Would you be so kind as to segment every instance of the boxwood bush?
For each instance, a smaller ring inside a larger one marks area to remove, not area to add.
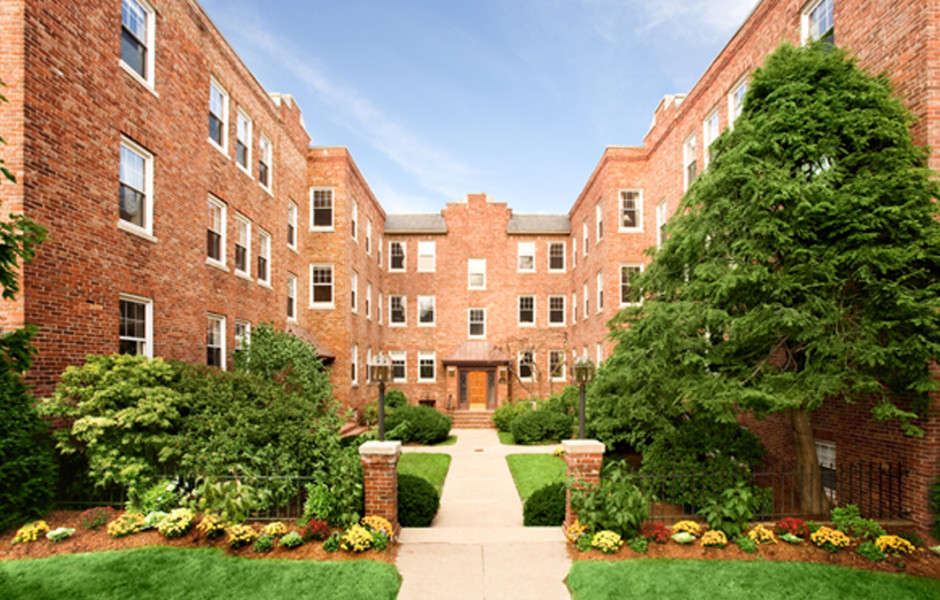
[[[391,411],[386,418],[385,426],[387,432],[394,432],[395,437],[389,434],[390,439],[398,439],[404,443],[415,442],[422,444],[432,444],[445,441],[449,436],[452,420],[433,408],[421,406],[405,405]],[[401,428],[398,432],[393,431],[405,422],[409,423],[409,427]]]
[[[398,499],[398,516],[399,524],[404,527],[429,527],[440,505],[440,497],[432,484],[423,478],[414,475],[404,474],[399,474],[397,487]]]
[[[533,411],[536,403],[533,399],[518,399],[511,402],[507,402],[498,407],[494,412],[491,418],[499,431],[504,432],[511,432],[511,427],[512,423],[519,415]]]
[[[571,416],[553,411],[543,409],[518,415],[512,422],[511,432],[517,444],[530,444],[544,442],[557,442],[571,437],[572,432],[573,420]]]
[[[564,482],[555,482],[542,487],[531,494],[524,504],[524,526],[559,526],[563,524],[565,515],[566,488]]]

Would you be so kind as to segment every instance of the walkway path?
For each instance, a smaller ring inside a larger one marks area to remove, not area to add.
[[[531,598],[542,600],[569,600],[570,596],[563,581],[570,567],[565,540],[560,527],[522,527],[522,506],[505,459],[506,455],[514,453],[546,453],[554,450],[554,446],[525,447],[500,445],[495,430],[454,430],[458,443],[448,447],[405,447],[404,452],[433,452],[450,454],[452,459],[443,490],[440,509],[431,528],[402,528],[397,566],[403,578],[399,600],[523,600]]]

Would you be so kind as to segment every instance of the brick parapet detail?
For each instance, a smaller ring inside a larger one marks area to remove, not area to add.
[[[360,446],[359,452],[364,474],[365,514],[384,517],[391,523],[396,536],[400,528],[397,518],[397,466],[401,453],[401,442],[393,441],[380,442],[376,441],[369,441]]]

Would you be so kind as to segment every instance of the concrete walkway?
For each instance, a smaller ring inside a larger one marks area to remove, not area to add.
[[[403,578],[399,600],[522,600],[530,598],[542,600],[571,600],[563,581],[570,567],[564,536],[560,527],[536,528],[522,526],[522,504],[515,487],[505,457],[514,453],[550,453],[556,446],[525,447],[500,445],[495,430],[452,430],[458,441],[454,446],[436,447],[406,447],[403,452],[430,452],[451,454],[452,460],[444,485],[440,508],[431,528],[402,528],[397,566]]]

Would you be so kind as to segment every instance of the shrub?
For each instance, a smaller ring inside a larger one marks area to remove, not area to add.
[[[531,444],[543,442],[558,442],[564,439],[569,439],[572,433],[573,421],[572,416],[542,409],[523,413],[513,420],[511,426],[511,432],[517,444]]]
[[[43,519],[23,526],[16,533],[11,543],[13,544],[33,542],[37,540],[40,534],[44,534],[50,531],[47,524]]]
[[[269,552],[273,549],[275,538],[268,534],[261,534],[254,543],[253,548],[256,552],[263,553]]]
[[[111,506],[101,506],[92,508],[82,512],[79,516],[80,525],[85,529],[95,529],[105,524],[114,517],[115,511]]]
[[[510,402],[506,402],[497,408],[494,412],[491,418],[499,431],[504,432],[511,432],[512,423],[516,417],[524,413],[532,412],[536,404],[535,400],[521,399]]]
[[[701,526],[696,522],[688,520],[684,520],[676,523],[671,527],[674,534],[680,532],[685,532],[695,537],[699,537],[701,534]]]
[[[267,535],[273,537],[279,537],[285,535],[287,532],[287,527],[283,523],[279,521],[275,521],[264,526],[261,532],[263,535]]]
[[[217,516],[210,514],[204,514],[200,522],[197,526],[197,530],[203,533],[210,540],[218,537],[225,533],[225,523]]]
[[[451,419],[435,409],[430,407],[406,405],[392,410],[386,418],[386,430],[390,432],[394,430],[401,424],[407,422],[409,425],[406,431],[395,439],[400,439],[403,443],[414,442],[427,445],[445,441],[449,436],[451,424]]]
[[[640,536],[649,541],[654,541],[657,543],[664,544],[669,540],[670,534],[668,529],[661,523],[647,522],[641,527]]]
[[[865,519],[860,516],[860,512],[857,506],[851,504],[844,507],[833,508],[830,514],[831,518],[837,529],[852,537],[862,540],[874,539],[878,537],[886,534],[885,530],[872,519]]]
[[[756,553],[758,549],[758,542],[748,536],[742,535],[738,535],[733,538],[734,543],[744,552],[752,555]]]
[[[408,401],[406,395],[400,390],[396,388],[391,388],[386,392],[385,399],[385,404],[387,409],[396,409],[408,405]]]
[[[723,548],[727,545],[728,541],[727,537],[724,532],[717,530],[709,530],[701,537],[701,546],[706,547]]]
[[[605,467],[599,484],[589,487],[574,483],[571,492],[571,505],[581,522],[591,531],[611,530],[627,539],[635,537],[640,525],[649,516],[649,502],[639,488],[630,481],[625,465],[618,463],[611,463]]]
[[[328,552],[335,552],[340,549],[341,545],[341,538],[339,532],[334,532],[329,535],[329,537],[324,541],[323,546],[324,550]]]
[[[55,529],[46,533],[46,538],[50,540],[54,543],[56,543],[69,537],[75,533],[75,528],[59,527]]]
[[[642,537],[635,537],[628,540],[627,544],[630,549],[639,554],[646,554],[648,547],[648,540]]]
[[[894,556],[911,554],[915,549],[911,543],[901,537],[894,535],[882,535],[875,540],[875,544],[883,553],[896,555]]]
[[[580,552],[585,552],[591,549],[592,545],[593,535],[583,535],[576,540],[576,546]]]
[[[928,502],[930,509],[933,513],[933,516],[931,520],[932,529],[931,534],[934,538],[940,538],[940,477],[939,475],[928,492]]]
[[[129,503],[129,509],[146,514],[156,511],[168,513],[174,509],[180,506],[181,495],[177,491],[177,483],[169,480],[161,480],[153,485]]]
[[[532,493],[524,503],[524,526],[559,526],[564,523],[566,503],[566,490],[563,482],[557,482],[546,485]]]
[[[607,530],[599,532],[593,536],[591,543],[591,547],[601,551],[603,554],[613,554],[622,546],[623,542],[622,538],[618,533]]]
[[[202,479],[190,496],[189,503],[192,509],[202,512],[211,512],[217,514],[226,522],[242,523],[254,512],[261,509],[267,502],[270,495],[265,489],[257,489],[238,480],[227,480],[221,481],[211,477]]]
[[[358,553],[358,552],[364,552],[373,546],[373,538],[371,533],[365,528],[358,524],[354,524],[346,531],[342,537],[341,543],[341,547],[346,550]]]
[[[777,544],[776,539],[772,531],[761,524],[757,525],[748,532],[747,536],[760,544],[768,543]]]
[[[782,536],[785,533],[789,533],[794,536],[799,537],[807,537],[811,532],[805,521],[799,518],[787,517],[777,521],[775,525],[776,532]]]
[[[856,548],[856,553],[873,562],[877,562],[885,559],[888,556],[877,546],[875,542],[869,540],[862,543]]]
[[[907,531],[902,531],[897,534],[900,537],[904,539],[916,547],[920,547],[925,545],[925,541],[916,531],[912,530],[905,530]]]
[[[406,474],[399,474],[397,487],[398,497],[398,522],[405,527],[429,527],[440,505],[440,498],[434,486],[426,480],[417,476]]]
[[[229,537],[227,542],[231,548],[236,549],[244,546],[250,543],[256,539],[257,535],[256,531],[249,525],[244,524],[233,524],[227,528]]]
[[[113,537],[123,537],[141,531],[147,527],[146,521],[142,515],[135,513],[125,513],[107,525],[108,534]]]
[[[299,533],[295,531],[291,531],[280,538],[279,544],[290,549],[298,547],[304,543],[304,539],[302,537]]]
[[[817,546],[826,550],[827,552],[834,553],[849,545],[851,541],[849,537],[841,531],[822,526],[810,536],[812,542]]]
[[[160,533],[169,538],[180,537],[184,535],[191,529],[194,519],[194,514],[190,509],[184,508],[175,509],[165,518],[159,523],[157,527]]]
[[[390,536],[381,531],[369,531],[372,536],[372,547],[381,552],[385,551],[391,539]]]
[[[327,523],[323,520],[311,519],[306,525],[303,531],[302,536],[303,541],[308,542],[313,540],[320,541],[324,540],[331,535],[331,530]]]
[[[761,507],[764,495],[761,489],[750,485],[744,481],[739,480],[732,486],[726,489],[719,494],[706,500],[703,506],[698,512],[704,516],[710,528],[720,530],[731,536],[739,535]]]

